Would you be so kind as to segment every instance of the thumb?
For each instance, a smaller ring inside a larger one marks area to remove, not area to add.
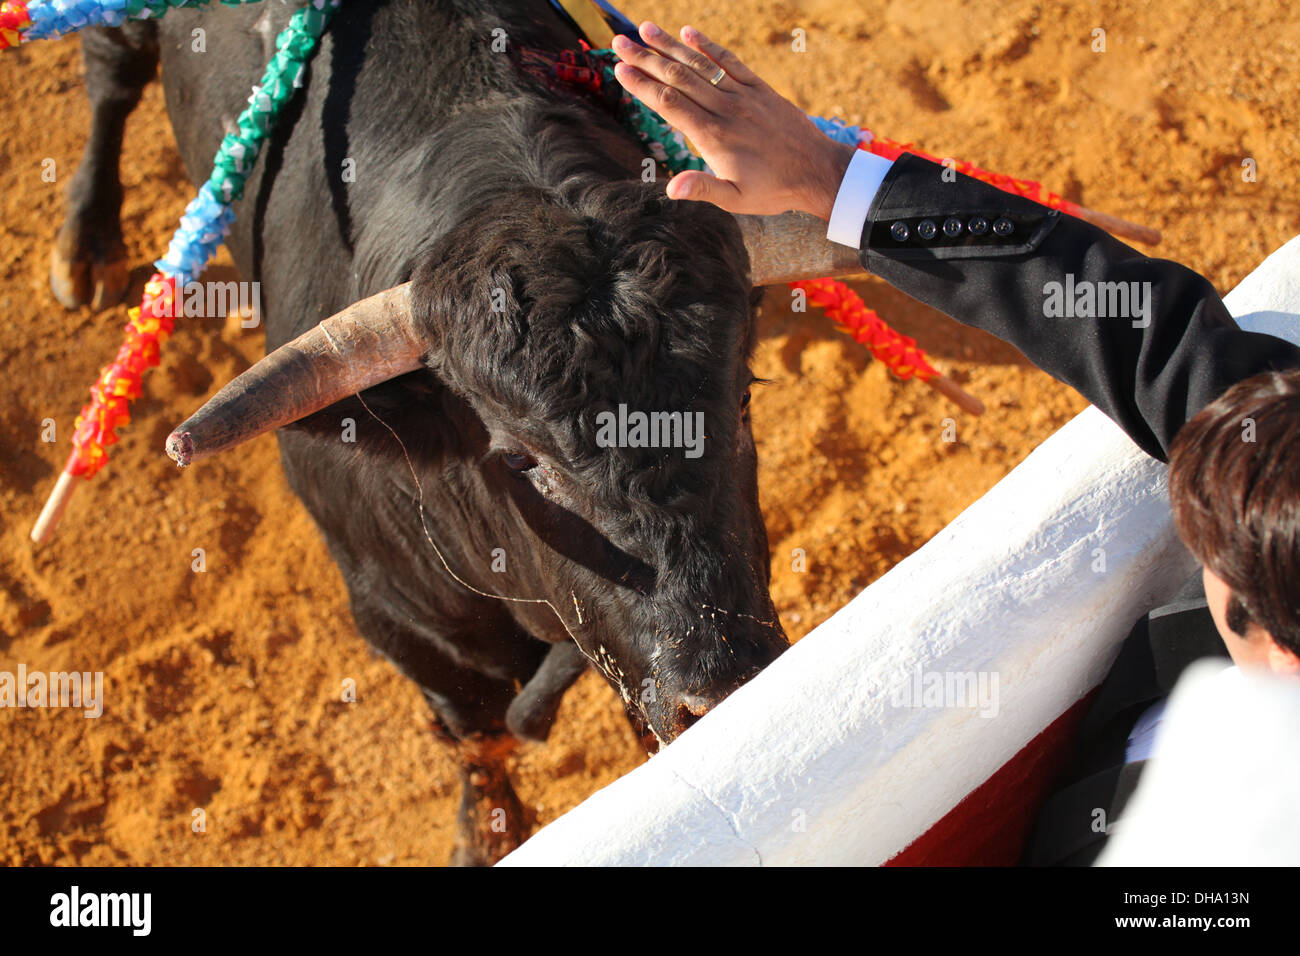
[[[669,181],[666,188],[667,195],[672,199],[710,202],[729,212],[740,212],[741,192],[734,183],[702,171],[690,170],[678,174]]]

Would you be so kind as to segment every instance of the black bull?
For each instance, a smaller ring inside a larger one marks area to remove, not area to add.
[[[547,88],[491,43],[499,27],[511,49],[572,50],[578,42],[543,0],[343,3],[295,100],[258,160],[227,243],[243,279],[259,281],[269,351],[363,298],[411,279],[410,311],[423,351],[421,367],[319,410],[278,433],[284,471],[314,517],[344,577],[358,631],[420,686],[435,715],[435,727],[457,743],[464,759],[459,861],[490,862],[523,839],[525,819],[502,763],[516,737],[545,738],[565,689],[592,663],[609,679],[640,729],[668,742],[787,647],[768,589],[768,546],[757,499],[756,458],[747,410],[754,323],[749,257],[736,220],[707,205],[668,202],[660,184],[642,182],[644,150],[601,109]],[[82,35],[95,122],[53,258],[52,285],[64,304],[111,303],[124,289],[117,167],[123,124],[161,58],[168,110],[184,165],[198,183],[269,57],[291,10],[270,4],[170,13],[164,21]],[[606,447],[599,417],[620,408],[703,421],[702,447]]]

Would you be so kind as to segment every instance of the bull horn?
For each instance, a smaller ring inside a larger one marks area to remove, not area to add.
[[[300,419],[360,391],[421,367],[421,357],[428,347],[417,332],[413,318],[409,282],[357,302],[275,350],[226,385],[201,408],[172,432],[166,442],[166,453],[182,467]]]
[[[857,251],[847,246],[832,242],[826,238],[826,222],[806,213],[788,212],[773,216],[736,215],[749,253],[753,286],[763,286],[805,279],[863,274],[865,270],[859,261]]]

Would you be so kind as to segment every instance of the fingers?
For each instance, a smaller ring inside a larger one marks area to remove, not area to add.
[[[742,195],[738,187],[733,183],[701,171],[687,171],[674,176],[668,183],[666,189],[667,195],[672,199],[710,202],[727,211],[739,212]]]
[[[647,21],[640,26],[640,34],[647,44],[664,56],[683,64],[692,70],[695,75],[706,80],[715,74],[719,65],[708,56],[683,44],[652,22]],[[712,89],[717,85],[709,83],[709,88]]]
[[[717,111],[723,108],[723,94],[707,82],[707,77],[718,69],[706,57],[673,41],[679,49],[696,61],[705,63],[703,74],[688,63],[674,58],[670,53],[662,54],[621,37],[615,41],[613,48],[623,60],[664,86],[671,88],[711,111]]]
[[[705,55],[724,69],[731,78],[743,85],[757,85],[761,83],[760,79],[733,53],[710,39],[700,31],[687,25],[681,32],[683,41],[693,49]]]
[[[619,83],[635,97],[655,110],[671,125],[680,129],[689,137],[694,138],[697,132],[702,129],[712,114],[678,89],[660,81],[625,62],[615,64],[615,74]],[[649,54],[656,59],[663,59],[654,54]]]

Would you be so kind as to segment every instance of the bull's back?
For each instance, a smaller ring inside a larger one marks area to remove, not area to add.
[[[492,50],[493,30],[503,29],[508,43],[562,48],[577,43],[543,0],[488,3],[474,0],[344,0],[307,71],[306,87],[292,100],[250,174],[227,244],[244,281],[259,281],[269,350],[354,301],[405,279],[417,251],[455,224],[455,195],[446,189],[449,170],[438,162],[445,141],[463,133],[521,92],[506,54]],[[209,176],[212,160],[275,51],[275,38],[288,23],[294,7],[268,3],[246,6],[172,11],[161,25],[162,71],[168,109],[182,160],[196,186]]]

